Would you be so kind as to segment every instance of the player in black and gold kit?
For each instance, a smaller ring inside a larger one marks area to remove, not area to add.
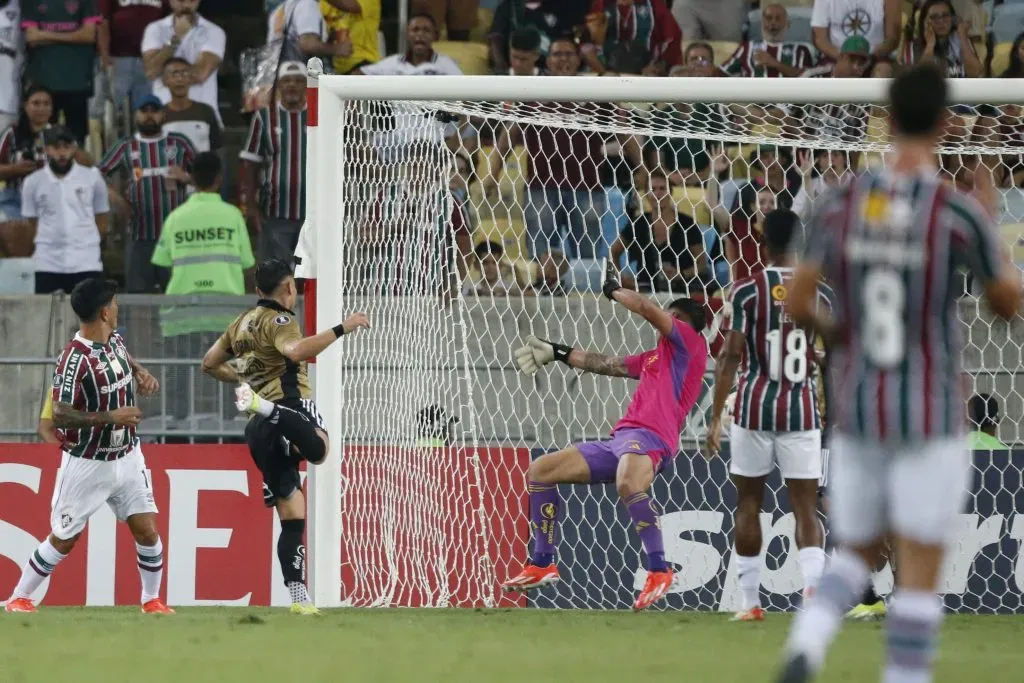
[[[297,466],[301,458],[314,465],[323,462],[329,450],[329,438],[313,401],[307,373],[307,359],[313,358],[344,334],[370,326],[364,313],[355,313],[339,325],[309,337],[303,337],[294,313],[297,291],[291,266],[283,260],[272,259],[259,264],[256,273],[256,287],[261,297],[256,307],[239,316],[209,350],[203,360],[203,371],[224,382],[241,383],[236,392],[238,409],[253,415],[245,428],[245,437],[252,456],[264,479],[264,497],[267,505],[276,507],[282,525],[277,549],[284,579],[290,593],[293,613],[316,614],[305,587],[305,551],[302,540],[305,529],[305,502]]]

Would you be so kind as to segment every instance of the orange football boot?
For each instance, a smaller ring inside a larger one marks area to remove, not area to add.
[[[660,600],[666,595],[674,579],[674,571],[670,569],[662,571],[652,571],[648,572],[647,578],[643,589],[634,604],[634,610],[639,611],[643,610]]]
[[[503,585],[504,590],[508,592],[522,592],[554,584],[560,580],[558,569],[554,563],[546,567],[542,567],[528,563],[519,574],[507,580]]]
[[[142,613],[149,614],[173,614],[176,612],[166,605],[163,600],[156,598],[157,599],[150,600],[143,604],[141,608]]]
[[[8,601],[5,605],[5,611],[9,613],[35,613],[38,611],[30,598],[16,598]]]

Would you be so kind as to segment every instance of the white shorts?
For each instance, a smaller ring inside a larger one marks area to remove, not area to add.
[[[882,538],[888,531],[921,543],[938,544],[945,542],[966,499],[971,461],[967,442],[964,437],[942,438],[910,446],[896,447],[856,439],[836,433],[830,448],[830,469],[828,487],[830,525],[838,540],[847,545],[861,546]]]
[[[130,453],[121,459],[110,461],[84,459],[63,453],[51,506],[51,528],[53,535],[62,540],[67,540],[82,532],[88,520],[104,503],[108,504],[118,519],[122,521],[135,514],[157,512],[150,481],[140,445],[136,445]]]
[[[821,475],[821,430],[786,432],[774,432],[749,430],[733,424],[730,431],[730,473],[746,477],[760,477],[768,475],[776,462],[784,479],[819,479]]]

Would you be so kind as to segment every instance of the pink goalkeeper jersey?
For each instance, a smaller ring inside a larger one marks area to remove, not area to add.
[[[612,434],[621,429],[640,428],[653,432],[663,441],[672,458],[677,453],[680,434],[684,421],[701,394],[703,377],[706,367],[708,351],[705,337],[689,325],[674,319],[674,329],[670,335],[660,337],[655,349],[625,358],[625,365],[631,376],[640,380],[626,413],[613,429]]]

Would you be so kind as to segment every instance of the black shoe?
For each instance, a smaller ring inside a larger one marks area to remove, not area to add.
[[[777,683],[806,683],[811,680],[811,670],[805,654],[798,654],[787,661],[785,666],[777,679]]]

